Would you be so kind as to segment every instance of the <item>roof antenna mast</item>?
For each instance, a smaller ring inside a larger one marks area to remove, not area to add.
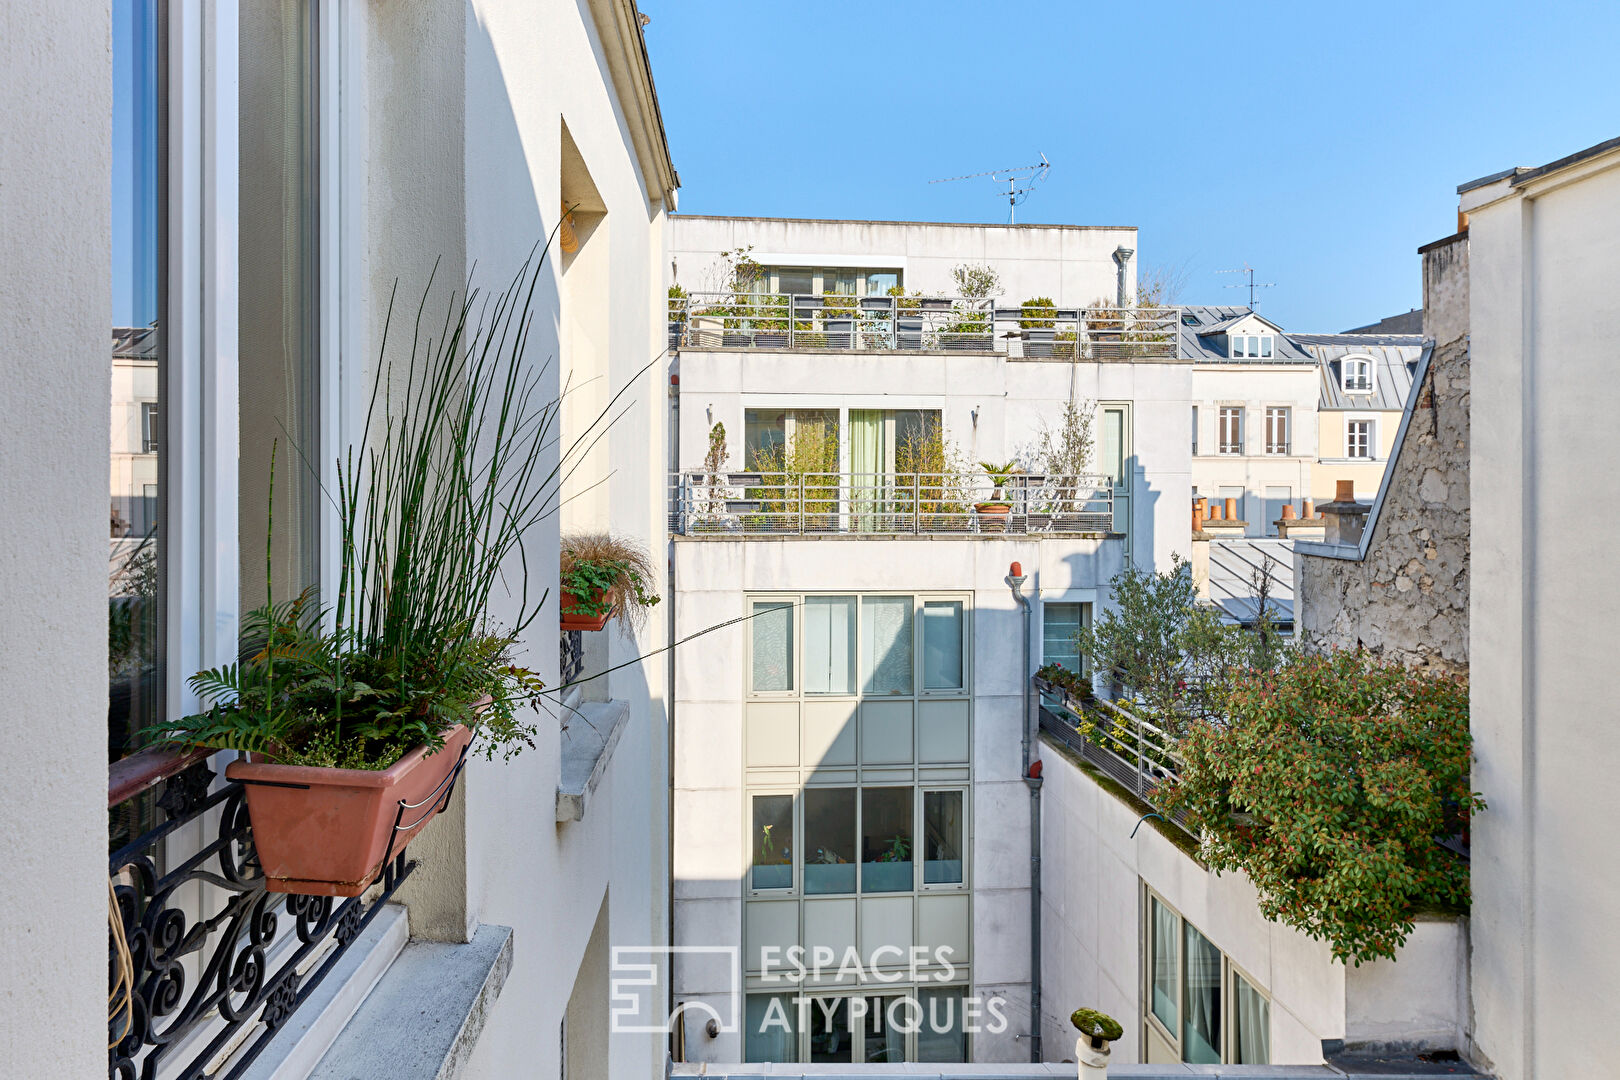
[[[1246,283],[1224,286],[1228,288],[1248,288],[1248,306],[1251,311],[1258,311],[1259,305],[1256,294],[1256,290],[1275,286],[1276,283],[1262,282],[1255,282],[1255,269],[1244,261],[1242,268],[1216,271],[1216,273],[1233,273],[1246,275]]]
[[[951,182],[988,176],[998,183],[1007,183],[1006,195],[1009,207],[1009,224],[1015,224],[1015,207],[1022,203],[1046,177],[1052,165],[1042,153],[1038,163],[1024,166],[983,172],[933,180],[928,183]]]

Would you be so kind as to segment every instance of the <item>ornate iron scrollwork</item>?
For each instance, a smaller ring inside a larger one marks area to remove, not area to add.
[[[109,1077],[125,1080],[154,1080],[160,1072],[187,1080],[233,1080],[247,1069],[414,868],[401,853],[390,861],[373,896],[336,901],[330,897],[269,894],[253,848],[251,825],[241,785],[229,782],[214,786],[215,775],[203,762],[169,778],[158,804],[168,818],[110,855],[109,870],[134,969],[133,1007],[110,1025]],[[282,915],[292,920],[294,941],[277,935]],[[299,970],[319,949],[326,952],[301,978]],[[221,1069],[216,1060],[235,1046]]]

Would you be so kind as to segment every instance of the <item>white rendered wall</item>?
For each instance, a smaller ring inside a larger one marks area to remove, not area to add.
[[[1620,869],[1612,858],[1611,823],[1620,811],[1620,790],[1606,780],[1620,764],[1614,724],[1612,598],[1620,593],[1620,568],[1589,535],[1558,526],[1558,511],[1571,507],[1608,507],[1620,500],[1620,438],[1613,420],[1620,396],[1614,376],[1612,332],[1620,307],[1613,283],[1620,274],[1620,156],[1611,151],[1512,189],[1506,180],[1468,193],[1472,378],[1472,486],[1475,514],[1470,611],[1471,716],[1476,752],[1474,783],[1490,804],[1473,822],[1472,994],[1478,1052],[1503,1080],[1609,1075],[1620,1055],[1620,1028],[1612,1022],[1618,992],[1612,966],[1620,917]]]
[[[670,279],[690,292],[725,290],[719,252],[752,246],[751,257],[765,265],[899,268],[907,291],[946,295],[958,293],[950,271],[959,264],[988,264],[1000,273],[1003,289],[998,302],[1012,307],[1031,297],[1046,296],[1060,305],[1085,306],[1099,300],[1112,304],[1117,298],[1117,268],[1112,255],[1117,247],[1137,248],[1135,227],[1047,225],[983,225],[790,219],[677,215],[671,218]],[[1134,298],[1137,260],[1133,255],[1127,267],[1127,286]]]
[[[72,4],[24,0],[8,6],[0,39],[0,69],[6,72],[0,130],[0,297],[9,316],[8,370],[0,394],[8,418],[0,446],[0,598],[0,692],[7,728],[17,736],[0,769],[7,870],[0,880],[0,975],[6,1072],[19,1076],[94,1076],[105,1068],[106,928],[105,849],[108,465],[110,392],[112,71],[110,6],[105,0]]]
[[[1114,1045],[1114,1061],[1125,1064],[1143,1061],[1142,883],[1152,888],[1258,984],[1271,1000],[1271,1061],[1275,1064],[1320,1064],[1324,1038],[1455,1048],[1467,1013],[1463,987],[1466,958],[1465,928],[1458,920],[1421,921],[1394,961],[1379,960],[1353,968],[1333,960],[1328,944],[1260,916],[1255,892],[1246,875],[1209,873],[1147,821],[1137,828],[1137,812],[1082,771],[1064,750],[1043,739],[1043,999],[1046,1057],[1060,1061],[1074,1042],[1067,1016],[1078,1007],[1098,1008],[1122,1022],[1125,1037]]]
[[[662,351],[663,206],[648,199],[627,116],[609,74],[609,57],[625,46],[615,37],[604,45],[589,5],[537,5],[513,0],[419,1],[367,9],[369,261],[374,345],[391,282],[400,279],[400,307],[411,315],[434,259],[442,256],[439,283],[454,286],[474,263],[484,292],[498,292],[558,220],[562,198],[562,124],[566,122],[607,212],[585,243],[595,286],[570,290],[562,254],[554,248],[541,278],[528,357],[547,398],[559,394],[564,368],[573,363],[576,382],[627,391],[618,404],[626,411],[587,467],[598,472],[590,524],[638,540],[658,558],[664,539],[661,499],[665,410],[661,369],[641,370]],[[554,823],[559,766],[558,725],[572,716],[555,703],[540,718],[539,744],[509,763],[476,761],[467,768],[464,809],[438,819],[416,845],[441,860],[412,891],[413,932],[454,938],[480,922],[514,928],[513,968],[469,1064],[470,1076],[557,1075],[560,1021],[605,894],[611,945],[658,945],[667,925],[667,746],[663,658],[613,673],[610,696],[630,703],[629,720],[583,822]],[[554,514],[528,540],[531,589],[551,591],[525,638],[523,658],[554,688],[558,680],[556,573],[560,527]],[[624,1034],[610,1036],[611,1076],[662,1076],[665,1042],[660,1036]],[[664,643],[660,608],[637,640],[606,630],[606,663],[625,662]],[[565,322],[607,328],[588,350],[570,349]]]
[[[1029,799],[1021,775],[1020,741],[1024,674],[1021,619],[1005,580],[1010,562],[1021,561],[1029,577],[1025,592],[1093,593],[1121,569],[1118,541],[1044,541],[945,538],[934,540],[676,540],[677,637],[745,615],[750,593],[809,591],[870,592],[972,591],[973,595],[972,675],[973,681],[971,837],[972,995],[1004,997],[1010,1025],[1004,1034],[976,1036],[973,1054],[977,1061],[1027,1061],[1027,1044],[1012,1037],[1028,1030]],[[718,630],[680,648],[676,668],[674,939],[678,945],[741,945],[743,932],[744,818],[743,710],[747,626]],[[723,971],[703,962],[677,961],[676,997],[725,1003]],[[731,1033],[711,1041],[701,1031],[708,1014],[689,1015],[686,1046],[689,1061],[737,1061],[743,1057],[740,1037]],[[1032,655],[1039,652],[1039,622],[1033,625]]]

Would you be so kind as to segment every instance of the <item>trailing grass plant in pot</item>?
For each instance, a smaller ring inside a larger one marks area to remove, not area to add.
[[[654,567],[646,551],[631,541],[605,534],[583,534],[563,538],[561,552],[561,629],[599,631],[616,615],[626,630],[639,626],[647,611],[661,599],[651,588],[656,579]]]
[[[452,301],[442,327],[416,337],[403,371],[393,371],[385,341],[359,452],[351,447],[339,464],[336,504],[342,560],[333,606],[325,608],[313,592],[262,607],[244,618],[240,661],[191,677],[205,710],[149,730],[160,742],[245,752],[225,773],[243,784],[257,852],[270,891],[343,896],[359,895],[447,802],[467,751],[509,757],[534,743],[537,727],[522,713],[538,710],[539,678],[517,662],[518,641],[545,601],[528,587],[525,536],[556,510],[559,474],[570,455],[551,462],[560,416],[556,399],[542,392],[542,373],[525,360],[533,297],[546,253],[525,263],[506,292],[480,303],[475,289]],[[497,623],[489,612],[498,587],[506,616]],[[267,595],[275,595],[267,562]]]

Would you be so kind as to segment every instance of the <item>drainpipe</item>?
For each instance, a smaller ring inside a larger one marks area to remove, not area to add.
[[[1030,1056],[1033,1063],[1042,1062],[1041,1013],[1041,833],[1040,794],[1042,783],[1040,762],[1032,761],[1037,715],[1031,691],[1031,632],[1032,606],[1021,590],[1026,579],[1019,562],[1012,562],[1007,580],[1014,599],[1023,612],[1023,636],[1022,697],[1023,709],[1022,758],[1023,776],[1030,793]]]

